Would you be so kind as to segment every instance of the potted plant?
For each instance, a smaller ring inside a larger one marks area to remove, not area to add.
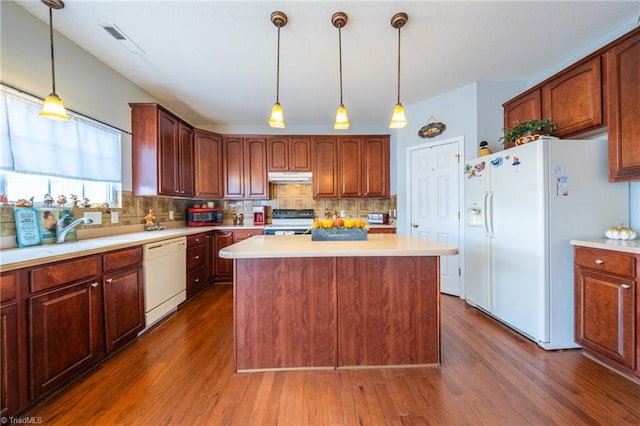
[[[556,128],[555,124],[551,118],[545,118],[541,119],[534,119],[519,121],[517,121],[515,126],[503,129],[504,135],[501,139],[505,148],[530,142],[537,139],[542,135],[552,135]]]

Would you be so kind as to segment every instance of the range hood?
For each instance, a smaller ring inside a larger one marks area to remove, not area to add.
[[[312,172],[268,172],[268,181],[274,183],[295,183],[312,184]]]

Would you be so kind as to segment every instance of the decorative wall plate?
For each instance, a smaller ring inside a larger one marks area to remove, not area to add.
[[[441,122],[431,122],[422,127],[419,131],[418,135],[423,138],[429,138],[437,136],[444,132],[446,128],[445,124]]]

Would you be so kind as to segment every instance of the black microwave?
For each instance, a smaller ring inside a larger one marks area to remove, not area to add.
[[[187,212],[187,226],[204,226],[223,225],[223,208],[189,208]]]

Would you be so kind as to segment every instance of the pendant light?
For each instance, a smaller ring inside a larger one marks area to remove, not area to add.
[[[64,8],[64,4],[62,0],[41,0],[49,9],[49,27],[50,37],[51,59],[52,85],[52,91],[48,97],[44,101],[43,107],[39,115],[43,117],[55,120],[70,120],[60,97],[56,94],[55,85],[55,66],[54,53],[53,34],[52,9],[60,9]]]
[[[397,68],[398,66],[397,83],[397,102],[393,109],[391,121],[389,127],[392,128],[403,128],[407,123],[403,106],[400,101],[400,53],[401,39],[400,35],[402,27],[406,24],[408,17],[406,13],[401,12],[394,15],[391,19],[391,25],[398,30],[398,61]]]
[[[343,12],[336,12],[331,19],[332,24],[338,29],[339,37],[339,62],[340,84],[340,104],[336,112],[336,116],[334,126],[334,130],[345,130],[349,128],[349,123],[347,115],[347,111],[343,103],[342,69],[341,39],[341,28],[345,26],[348,20],[347,15]]]
[[[270,118],[269,119],[269,125],[273,128],[285,128],[283,110],[279,102],[279,72],[280,40],[280,29],[287,24],[287,15],[279,11],[274,11],[271,15],[271,22],[278,28],[277,47],[277,78],[276,97],[276,101],[272,109]]]

